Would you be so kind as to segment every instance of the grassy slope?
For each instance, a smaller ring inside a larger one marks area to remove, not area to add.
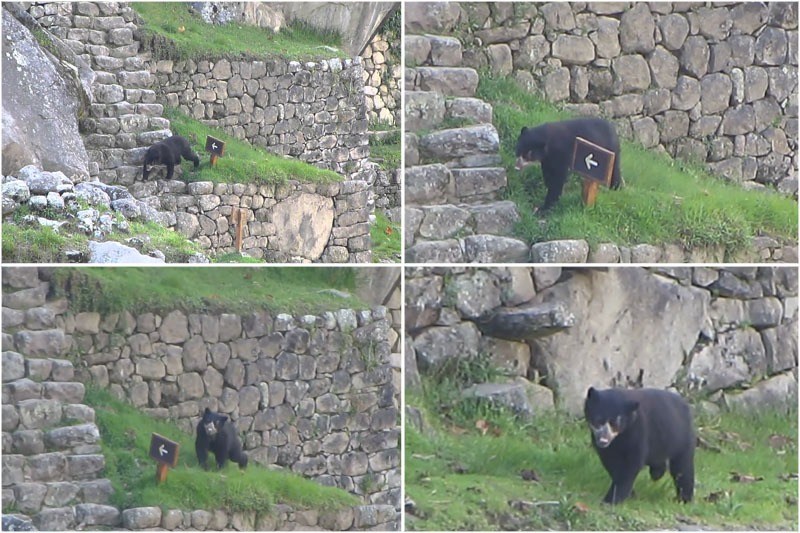
[[[797,480],[783,481],[777,476],[797,473],[797,413],[764,415],[756,417],[727,413],[717,417],[697,416],[700,437],[720,450],[698,449],[695,460],[696,486],[695,500],[689,504],[678,504],[669,474],[657,482],[651,481],[647,472],[640,473],[635,486],[636,496],[614,508],[601,503],[610,481],[590,443],[584,421],[561,414],[540,415],[531,423],[521,423],[503,412],[474,406],[463,409],[444,425],[437,420],[438,430],[434,435],[423,435],[411,428],[406,428],[406,492],[417,503],[423,518],[407,517],[406,528],[423,530],[572,529],[584,530],[667,529],[697,525],[719,529],[797,529]],[[791,437],[791,443],[783,448],[772,448],[767,441],[773,433]],[[731,482],[731,472],[763,476],[763,480],[753,483]],[[514,510],[508,502],[517,500],[540,503],[522,512]],[[484,437],[475,427],[476,420],[488,420],[491,429]],[[524,481],[519,473],[529,468],[535,471],[540,481]],[[411,394],[410,405],[423,405],[424,400]],[[711,493],[720,493],[718,501],[711,502],[706,499]]]
[[[59,234],[49,227],[23,225],[22,218],[31,212],[24,206],[13,215],[14,224],[2,224],[2,254],[4,262],[37,263],[48,263],[65,262],[64,252],[70,250],[88,251],[88,243],[90,237],[77,232],[69,234],[64,228]],[[198,245],[188,240],[173,230],[152,222],[130,222],[130,233],[113,232],[107,236],[106,240],[119,242],[125,245],[125,240],[131,237],[144,235],[149,236],[144,245],[144,253],[156,249],[164,252],[167,262],[185,262],[188,258],[201,250]],[[45,213],[44,216],[56,220],[63,218],[61,214]],[[96,207],[101,213],[110,211],[103,207]]]
[[[373,262],[378,263],[383,261],[400,262],[401,237],[400,224],[391,222],[381,211],[375,210],[376,222],[371,228]]]
[[[198,17],[190,13],[185,2],[137,2],[132,4],[133,9],[145,20],[144,30],[166,38],[174,43],[174,48],[169,55],[175,55],[179,58],[255,56],[262,58],[272,58],[279,57],[302,61],[326,59],[343,54],[339,51],[333,51],[325,47],[340,48],[342,39],[336,34],[322,32],[300,24],[295,24],[282,28],[277,34],[265,28],[235,24],[213,25],[206,24]],[[184,31],[177,31],[183,27]]]
[[[546,193],[539,165],[533,165],[522,172],[514,170],[516,140],[522,127],[568,118],[568,114],[526,92],[510,79],[493,79],[488,75],[483,75],[476,95],[493,104],[495,125],[500,135],[503,164],[508,170],[508,198],[517,204],[521,217],[515,231],[520,238],[533,242],[569,238],[585,238],[593,246],[604,241],[624,245],[644,243],[658,244],[681,243],[689,249],[713,245],[723,245],[729,253],[747,247],[751,238],[758,235],[770,235],[788,243],[798,240],[798,204],[792,199],[772,192],[748,191],[708,175],[694,166],[656,154],[632,142],[622,141],[621,165],[626,186],[618,191],[601,190],[594,209],[585,209],[581,202],[581,180],[573,176],[568,181],[560,201],[542,219],[532,210],[542,204]]]
[[[178,308],[188,311],[223,310],[230,312],[245,312],[259,309],[276,310],[283,312],[319,312],[344,308],[363,308],[367,306],[354,296],[344,298],[320,291],[327,289],[335,289],[353,294],[355,287],[355,272],[349,268],[293,267],[271,268],[234,267],[198,268],[164,267],[154,268],[140,267],[59,268],[55,273],[58,294],[63,294],[69,298],[73,312],[93,310],[103,312],[130,311],[134,313],[145,310],[156,312]]]
[[[105,475],[112,481],[115,490],[111,503],[122,509],[140,506],[158,506],[162,509],[252,511],[269,513],[273,503],[291,503],[302,507],[333,508],[359,504],[357,498],[338,488],[322,486],[294,474],[268,470],[251,461],[244,473],[230,461],[222,473],[213,466],[206,472],[199,467],[194,450],[194,437],[181,431],[172,423],[151,418],[125,403],[113,398],[108,391],[90,387],[87,391],[86,403],[95,409],[97,423],[101,432],[103,453],[106,459]],[[169,470],[166,482],[158,486],[155,477],[156,463],[148,457],[149,443],[153,431],[181,444],[178,467]]]
[[[265,150],[236,139],[217,128],[212,128],[174,108],[165,108],[164,117],[170,120],[173,133],[188,138],[193,149],[200,156],[200,166],[195,170],[192,162],[183,160],[182,165],[182,178],[186,181],[205,181],[235,183],[284,183],[288,178],[306,182],[332,182],[344,180],[342,176],[330,170],[321,169],[297,159],[280,157]],[[210,166],[210,156],[205,150],[206,137],[210,135],[225,141],[225,155],[218,159],[216,168]]]

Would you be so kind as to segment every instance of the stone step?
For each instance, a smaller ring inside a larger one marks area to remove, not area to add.
[[[440,162],[451,162],[453,167],[466,167],[493,166],[487,163],[499,161],[499,135],[492,123],[470,126],[440,130],[426,134],[419,139],[419,151],[421,160],[430,160]]]
[[[431,240],[440,240],[469,235],[489,234],[503,236],[512,233],[514,224],[520,219],[515,204],[509,201],[502,201],[475,205],[463,204],[455,205],[449,204],[430,206],[408,207],[406,211],[406,219],[408,226],[407,242],[411,245],[418,241]]]
[[[495,195],[504,188],[507,184],[506,170],[501,167],[478,167],[474,168],[452,168],[451,172],[455,187],[455,194],[461,201],[469,202],[471,198],[483,198]]]
[[[446,100],[446,117],[452,119],[461,119],[471,121],[475,123],[483,123],[492,124],[493,110],[492,105],[478,98],[470,97],[459,97]]]
[[[426,165],[420,165],[407,168],[404,175],[405,183],[405,199],[406,205],[429,205],[445,203],[447,198],[454,196],[454,187],[451,170],[442,164],[437,163]]]
[[[426,34],[422,35],[406,35],[404,43],[407,63],[411,65],[428,65],[444,67],[457,67],[461,65],[463,52],[461,42],[455,37]]]
[[[406,250],[406,261],[410,263],[464,263],[526,263],[530,261],[530,251],[528,245],[523,241],[509,237],[483,234],[479,235],[471,235],[458,240],[454,239],[435,241],[426,241],[418,242]]]
[[[431,67],[423,66],[412,69],[408,69],[409,75],[413,76],[414,86],[424,91],[435,91],[447,96],[469,97],[474,95],[478,85],[479,77],[476,69],[460,67]]]

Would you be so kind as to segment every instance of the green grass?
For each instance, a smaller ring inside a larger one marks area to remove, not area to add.
[[[201,268],[161,267],[157,268],[139,267],[60,268],[54,275],[55,294],[69,298],[71,310],[75,312],[85,311],[112,312],[127,310],[133,313],[148,311],[155,312],[182,309],[188,312],[205,311],[245,312],[262,309],[284,312],[319,312],[344,308],[364,308],[369,307],[354,296],[344,298],[322,291],[333,288],[354,295],[356,273],[349,268],[296,267],[274,268],[230,267]]]
[[[344,179],[341,175],[326,169],[321,169],[297,159],[280,157],[265,150],[236,139],[217,128],[212,128],[174,108],[164,108],[164,116],[171,121],[171,128],[174,134],[186,137],[200,158],[200,166],[195,170],[192,161],[182,161],[182,178],[186,181],[203,181],[234,183],[281,184],[290,179],[306,182],[336,182]],[[223,157],[219,158],[216,167],[210,166],[210,156],[205,150],[206,137],[210,135],[225,142],[225,152]]]
[[[399,223],[394,223],[387,218],[382,212],[376,210],[376,223],[372,226],[370,231],[373,245],[372,250],[374,263],[389,262],[399,262],[401,251],[401,229]]]
[[[254,263],[261,264],[265,261],[256,258],[241,254],[236,252],[232,252],[219,256],[214,259],[214,262],[219,263],[235,263],[250,264]]]
[[[156,58],[180,59],[237,58],[284,58],[302,61],[326,59],[340,55],[341,37],[333,32],[322,32],[302,23],[294,23],[276,33],[268,29],[231,23],[224,25],[209,25],[204,23],[200,17],[189,12],[187,3],[175,2],[136,2],[131,6],[144,20],[145,42],[149,41]]]
[[[66,261],[65,251],[81,251],[88,254],[90,237],[79,233],[68,233],[68,229],[64,226],[58,234],[51,227],[22,225],[5,223],[2,229],[2,253],[4,262],[35,263],[61,263]],[[177,232],[153,222],[131,222],[129,233],[111,232],[105,240],[119,242],[124,245],[126,239],[136,236],[146,236],[150,239],[144,239],[143,254],[156,249],[164,252],[167,262],[183,262],[200,250],[199,246],[187,240]],[[62,218],[60,215],[51,217],[57,219]]]
[[[670,475],[654,483],[646,471],[640,474],[635,485],[635,496],[615,507],[601,503],[611,481],[591,446],[584,421],[561,413],[539,415],[532,422],[522,422],[504,411],[478,403],[442,404],[430,401],[441,394],[426,394],[410,393],[409,403],[445,417],[425,416],[433,428],[423,434],[408,426],[405,435],[405,490],[418,506],[417,516],[405,516],[408,530],[548,530],[552,529],[603,530],[643,530],[674,529],[693,525],[714,529],[797,529],[797,480],[782,481],[779,476],[797,473],[797,413],[772,413],[756,417],[734,413],[696,417],[700,437],[718,450],[698,448],[695,459],[696,483],[695,499],[687,505],[677,502]],[[738,483],[731,480],[731,472],[764,477],[756,483]],[[775,449],[768,444],[774,433],[792,438],[788,446]],[[524,511],[515,510],[510,501],[538,502]],[[540,481],[525,481],[520,474],[524,470],[534,470]],[[489,431],[484,435],[475,427],[478,420],[488,421]],[[441,388],[441,384],[425,380],[426,388]],[[719,496],[715,502],[706,500],[712,494]]]
[[[381,169],[388,171],[398,169],[401,163],[401,147],[399,143],[397,144],[381,144],[371,145],[370,152],[370,160],[378,163]]]
[[[214,465],[206,472],[199,466],[194,451],[194,437],[178,429],[174,423],[155,419],[144,414],[128,404],[113,398],[109,391],[89,386],[87,390],[86,403],[95,409],[96,421],[101,433],[101,444],[106,463],[105,476],[111,480],[114,488],[110,503],[122,509],[143,506],[157,506],[163,509],[247,511],[269,513],[275,503],[287,503],[306,508],[335,509],[359,504],[356,497],[339,488],[323,486],[294,474],[268,470],[251,461],[244,473],[231,461],[221,473]],[[169,469],[167,480],[160,486],[155,480],[156,462],[148,457],[149,443],[153,432],[180,443],[178,467]]]
[[[506,78],[494,79],[488,74],[482,75],[476,96],[494,105],[494,126],[499,132],[503,165],[508,171],[507,197],[516,203],[522,219],[514,230],[518,237],[530,242],[574,238],[586,239],[592,247],[603,242],[630,245],[642,243],[659,244],[680,244],[689,249],[723,245],[729,257],[748,247],[752,236],[769,235],[783,242],[796,242],[798,234],[798,203],[792,199],[771,191],[749,191],[708,174],[697,166],[656,154],[632,142],[622,141],[621,168],[626,185],[616,192],[601,188],[594,208],[584,209],[581,200],[581,180],[573,176],[569,179],[560,201],[541,218],[533,211],[543,203],[546,192],[538,164],[521,171],[514,170],[516,140],[522,127],[568,118],[568,114],[520,88],[513,80]]]

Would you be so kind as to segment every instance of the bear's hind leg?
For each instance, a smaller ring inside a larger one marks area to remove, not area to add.
[[[692,450],[682,453],[670,459],[670,472],[675,484],[678,499],[685,503],[691,501],[693,497],[694,487],[694,478],[693,455]]]
[[[225,450],[221,447],[214,450],[216,461],[217,466],[220,470],[224,468],[226,464],[227,460],[227,454]]]
[[[235,462],[239,465],[240,469],[245,469],[248,464],[248,458],[244,452],[241,449],[231,450],[230,459]]]
[[[544,203],[539,211],[545,211],[555,204],[560,197],[562,193],[565,182],[567,178],[567,168],[566,163],[560,164],[554,164],[542,165],[542,171],[545,183],[548,191]]]
[[[667,466],[666,462],[662,463],[658,463],[649,465],[650,467],[650,476],[653,481],[659,480],[664,474],[666,472]]]
[[[174,170],[174,164],[172,163],[166,163],[168,171],[165,179],[168,180],[172,179],[173,174]]]

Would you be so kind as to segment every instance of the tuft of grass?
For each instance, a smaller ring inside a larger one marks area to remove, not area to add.
[[[164,115],[170,122],[173,133],[187,138],[200,159],[200,165],[196,170],[191,161],[182,161],[182,179],[192,182],[199,181],[238,183],[281,184],[290,179],[306,182],[331,183],[344,180],[343,176],[326,169],[321,169],[297,159],[283,157],[273,154],[262,148],[253,146],[245,141],[238,140],[219,129],[210,127],[175,108],[164,108]],[[225,142],[225,155],[218,159],[216,167],[210,166],[210,155],[205,152],[205,141],[209,135]]]
[[[233,253],[224,254],[215,258],[213,262],[220,263],[238,263],[249,264],[256,263],[261,264],[265,262],[262,260],[235,252],[231,252]]]
[[[232,23],[221,25],[211,25],[204,23],[200,17],[190,11],[188,2],[133,2],[132,7],[145,22],[140,28],[144,29],[144,38],[158,59],[193,60],[225,57],[232,58],[254,58],[258,59],[281,58],[303,61],[327,59],[341,54],[341,36],[334,32],[318,30],[305,23],[299,21],[282,28],[277,34],[269,29]]]
[[[26,227],[5,223],[2,227],[2,254],[4,262],[25,263],[57,263],[65,261],[64,252],[67,248],[86,251],[88,247],[86,239],[82,239],[78,236],[69,237],[56,233],[51,227]]]
[[[107,390],[89,386],[86,393],[86,404],[94,408],[97,424],[100,430],[102,450],[106,460],[105,476],[110,479],[114,488],[110,503],[120,508],[144,506],[157,506],[163,509],[247,511],[270,513],[275,503],[287,503],[306,508],[335,509],[359,504],[356,497],[339,488],[320,485],[295,474],[269,470],[251,461],[244,472],[231,462],[220,472],[213,466],[206,472],[199,466],[194,451],[194,436],[178,429],[174,423],[155,419],[116,399]],[[154,432],[178,442],[180,446],[178,467],[169,469],[167,480],[159,486],[155,478],[156,463],[148,457],[150,438]]]
[[[593,208],[584,208],[581,201],[582,179],[570,178],[558,203],[541,218],[533,211],[543,203],[546,193],[539,164],[519,172],[514,169],[516,140],[522,127],[571,118],[567,113],[522,89],[511,79],[483,75],[476,95],[493,105],[495,126],[500,134],[503,165],[508,171],[507,199],[516,202],[521,218],[515,229],[516,236],[531,243],[549,240],[579,238],[586,239],[592,247],[605,241],[625,245],[644,243],[660,245],[681,244],[688,250],[714,246],[723,246],[729,256],[749,247],[752,238],[761,235],[771,236],[783,242],[796,242],[798,235],[798,203],[792,199],[772,191],[749,191],[710,175],[698,165],[671,159],[643,148],[637,143],[622,140],[621,169],[626,185],[618,192],[602,189]]]
[[[164,253],[166,261],[171,263],[186,262],[188,258],[199,252],[203,251],[197,243],[188,240],[175,230],[153,222],[130,222],[130,234],[113,234],[109,240],[118,240],[124,244],[124,239],[136,235],[148,235],[150,239],[144,243],[144,254],[157,249]]]
[[[370,230],[372,241],[373,263],[389,262],[400,262],[401,250],[401,229],[399,223],[394,223],[387,218],[382,212],[376,209],[376,223],[372,226]]]
[[[381,169],[388,171],[398,169],[401,163],[401,148],[399,143],[395,144],[381,144],[371,145],[370,152],[370,160],[378,163]]]
[[[340,267],[287,267],[278,269],[243,267],[189,268],[173,267],[98,267],[94,268],[62,268],[54,272],[54,292],[69,299],[72,312],[95,311],[106,313],[127,310],[133,313],[148,311],[154,312],[182,309],[188,312],[211,311],[244,312],[262,309],[286,312],[319,312],[344,308],[362,308],[369,307],[354,296],[340,297],[320,290],[335,289],[354,295],[356,273],[351,269]]]
[[[593,449],[584,421],[560,412],[538,415],[533,421],[521,421],[503,409],[466,401],[467,406],[445,408],[448,418],[438,417],[443,405],[431,402],[430,395],[409,392],[408,404],[421,406],[429,426],[424,434],[407,426],[405,438],[405,490],[418,506],[417,516],[405,515],[408,530],[637,530],[678,529],[688,526],[719,530],[798,529],[797,480],[783,477],[797,474],[797,412],[764,414],[757,416],[728,412],[715,416],[697,416],[696,423],[702,440],[715,442],[713,448],[698,447],[695,458],[696,484],[694,500],[688,504],[678,503],[670,475],[654,483],[645,470],[637,478],[634,497],[612,508],[601,501],[611,481]],[[731,480],[731,471],[764,477],[756,483],[738,483]],[[772,447],[768,441],[773,434],[790,437],[784,447]],[[534,470],[540,481],[525,481],[521,474],[523,470]],[[523,509],[510,505],[514,501],[529,502]],[[424,385],[441,387],[441,383],[428,379]]]

